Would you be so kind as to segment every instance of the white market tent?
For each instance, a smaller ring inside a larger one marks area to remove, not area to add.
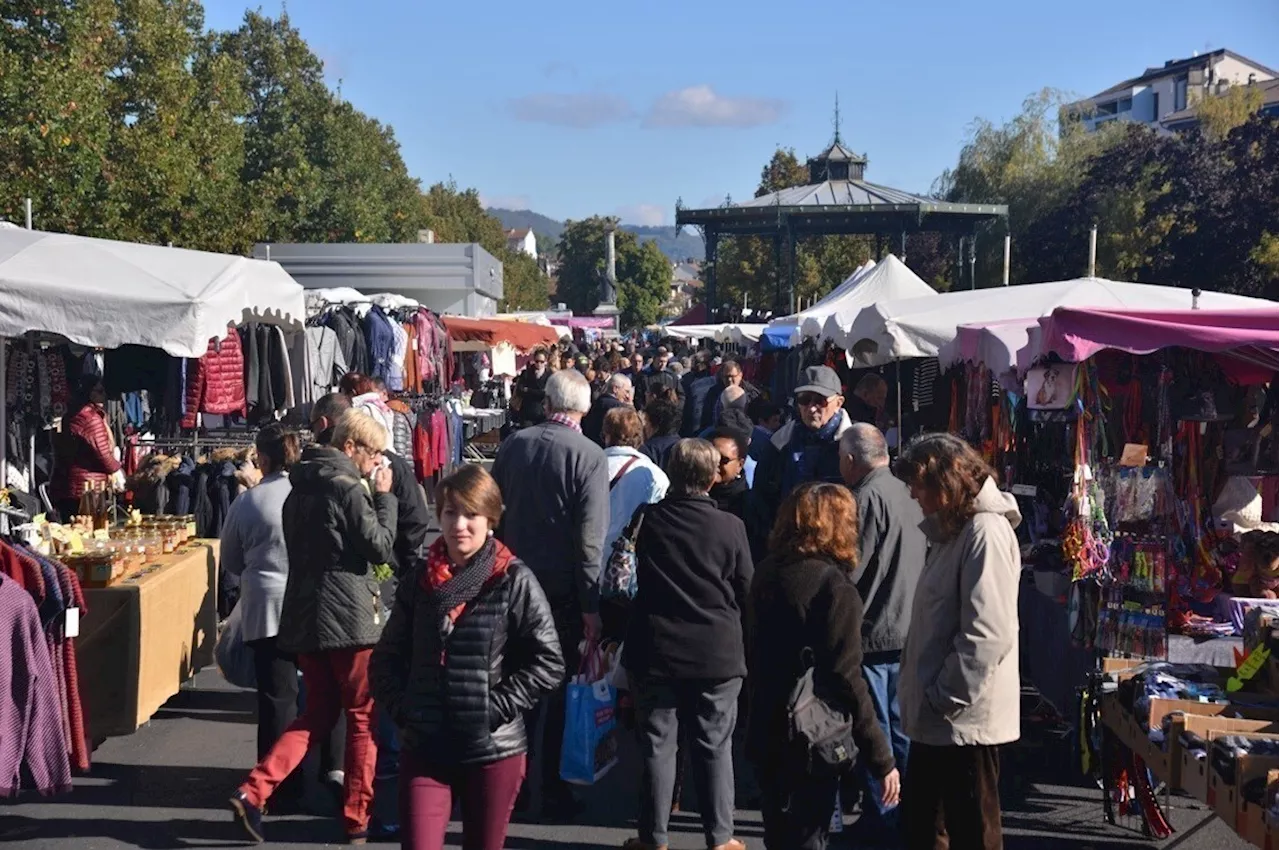
[[[799,344],[804,338],[819,337],[839,341],[864,309],[885,301],[936,297],[937,293],[897,257],[891,254],[872,267],[859,270],[819,303],[799,313],[770,323],[769,334],[774,337],[775,329],[793,328],[789,345]]]
[[[732,342],[740,345],[757,342],[767,326],[763,324],[747,323],[725,323],[723,324],[686,325],[667,325],[662,328],[663,333],[673,337],[685,339],[713,339],[719,342]]]
[[[301,327],[306,317],[303,289],[276,263],[229,255],[11,228],[0,229],[0,337],[18,337],[29,331],[57,334],[79,345],[108,348],[131,344],[160,348],[175,356],[202,357],[211,338],[225,336],[227,325],[250,320]]]
[[[783,346],[788,347],[797,344],[801,341],[801,326],[806,319],[825,315],[832,305],[857,285],[860,280],[877,265],[869,260],[857,268],[844,280],[817,302],[809,307],[794,314],[777,318],[768,323],[769,336]]]
[[[1009,355],[1009,363],[1017,363],[1016,351],[1028,343],[1027,331],[1041,317],[1051,315],[1056,307],[1127,308],[1144,310],[1187,309],[1193,306],[1191,290],[1148,284],[1119,282],[1098,278],[1080,279],[945,293],[931,297],[882,302],[865,308],[846,332],[831,338],[851,353],[857,366],[874,366],[904,358],[941,356],[943,347],[957,339],[960,326],[1006,324],[990,338],[1003,337],[1008,346],[1017,345]],[[1215,292],[1202,292],[1197,305],[1205,310],[1274,306],[1274,302]]]

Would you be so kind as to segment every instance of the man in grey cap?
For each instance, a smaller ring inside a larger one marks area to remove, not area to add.
[[[753,514],[755,522],[748,526],[757,529],[757,535],[768,535],[782,500],[799,484],[814,481],[842,483],[839,446],[840,437],[853,424],[843,407],[844,400],[841,384],[835,371],[825,365],[805,368],[803,381],[794,391],[796,419],[778,429],[761,453],[754,478],[753,492]],[[765,540],[752,541],[759,552],[763,551]]]

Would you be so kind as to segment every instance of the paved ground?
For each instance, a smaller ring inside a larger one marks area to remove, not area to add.
[[[30,850],[105,850],[119,848],[176,848],[232,846],[241,843],[223,804],[253,761],[255,731],[252,694],[229,688],[213,670],[207,670],[160,711],[148,726],[132,736],[109,740],[95,752],[93,774],[76,780],[74,793],[54,799],[26,797],[0,808],[0,841]],[[1005,826],[1009,850],[1154,847],[1137,833],[1103,824],[1098,790],[1042,781],[1046,776],[1069,773],[1066,747],[1030,745],[1014,752],[1006,763]],[[636,761],[632,750],[625,749],[622,764],[586,797],[591,806],[579,824],[552,827],[530,822],[512,824],[509,849],[561,848],[600,850],[619,847],[634,827]],[[1174,799],[1173,823],[1179,832],[1164,846],[1181,850],[1235,850],[1246,846],[1219,820],[1193,803]],[[313,848],[331,843],[339,836],[336,821],[322,817],[268,818],[268,833],[274,848]],[[680,814],[675,817],[672,848],[702,847],[696,814]],[[740,835],[753,847],[762,847],[758,812],[739,813]],[[460,836],[456,822],[450,831],[450,847],[457,847]]]

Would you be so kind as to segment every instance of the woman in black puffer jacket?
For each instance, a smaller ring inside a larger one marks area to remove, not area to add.
[[[500,490],[482,467],[469,465],[440,483],[435,498],[443,536],[427,549],[426,556],[400,584],[389,621],[371,660],[371,677],[376,703],[398,726],[402,734],[401,783],[402,846],[435,850],[443,848],[454,788],[461,791],[465,847],[502,850],[509,819],[526,772],[527,734],[522,715],[563,680],[564,662],[550,608],[535,575],[491,534],[503,511]]]

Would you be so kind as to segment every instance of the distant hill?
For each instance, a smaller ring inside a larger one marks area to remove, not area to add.
[[[704,257],[704,246],[701,237],[688,229],[682,230],[677,236],[673,227],[651,227],[624,224],[622,228],[636,234],[641,241],[653,240],[668,258],[674,261],[681,261],[691,257],[701,261]],[[487,212],[497,218],[506,229],[532,228],[535,234],[549,239],[553,242],[558,241],[564,228],[564,223],[532,211],[489,208]]]

